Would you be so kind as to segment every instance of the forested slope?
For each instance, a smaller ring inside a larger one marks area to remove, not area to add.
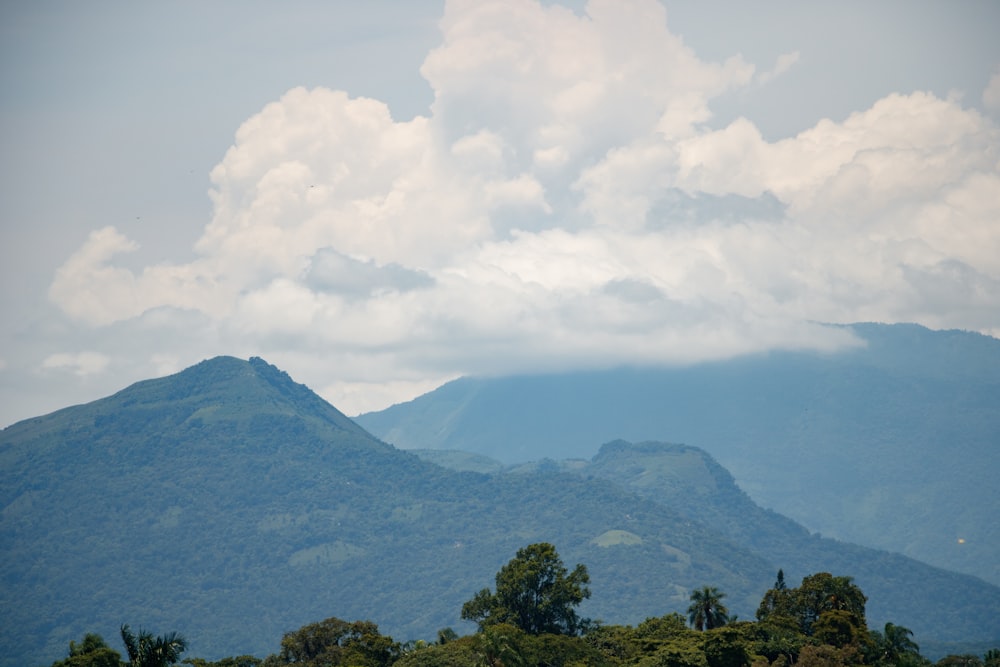
[[[590,458],[601,444],[615,439],[679,442],[702,448],[725,466],[758,504],[775,510],[825,535],[905,554],[936,565],[970,573],[1000,585],[1000,496],[994,492],[1000,459],[1000,341],[976,333],[928,330],[920,326],[863,324],[851,327],[863,346],[834,354],[783,352],[679,368],[632,368],[550,375],[456,380],[412,401],[355,419],[370,432],[400,447],[455,449],[486,455],[509,464],[542,458]]]
[[[114,638],[121,623],[181,631],[191,640],[190,654],[209,658],[245,652],[271,653],[275,636],[327,616],[369,619],[400,640],[433,637],[442,626],[462,627],[458,610],[517,549],[531,542],[551,541],[568,561],[585,563],[591,572],[593,595],[581,612],[610,622],[630,623],[686,608],[690,590],[709,583],[727,592],[730,610],[748,619],[781,565],[723,536],[709,524],[630,491],[614,481],[551,469],[492,475],[450,471],[376,440],[304,387],[264,361],[217,358],[167,378],[139,383],[108,398],[16,424],[0,433],[0,559],[4,585],[0,591],[0,641],[3,665],[44,665],[63,655],[69,642],[93,631]],[[905,608],[892,609],[892,619],[916,631],[958,640],[994,639],[1000,614],[1000,591],[981,582],[867,550],[861,560],[902,573],[892,582],[910,595]],[[875,600],[883,591],[865,590]]]

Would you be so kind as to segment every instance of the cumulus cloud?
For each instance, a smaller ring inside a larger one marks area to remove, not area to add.
[[[1000,66],[997,66],[994,72],[982,94],[982,101],[985,108],[994,112],[1000,112]]]
[[[152,265],[134,273],[114,261],[136,245],[113,228],[99,230],[57,271],[49,296],[69,315],[89,325],[153,332],[179,326],[213,350],[264,355],[315,386],[348,412],[379,407],[464,373],[491,373],[634,363],[679,363],[781,347],[830,349],[853,343],[846,332],[814,322],[902,321],[994,331],[1000,326],[1000,135],[992,121],[954,101],[919,92],[893,93],[840,122],[825,120],[793,137],[770,143],[746,118],[715,129],[708,126],[713,98],[756,81],[760,86],[795,65],[798,53],[785,54],[764,74],[736,55],[720,63],[702,60],[669,30],[662,5],[651,0],[591,0],[582,14],[531,0],[455,0],[444,9],[441,44],[428,54],[421,71],[436,93],[429,114],[399,123],[384,103],[328,89],[293,89],[246,121],[211,176],[214,211],[190,262]],[[181,357],[177,349],[161,349],[158,366]]]
[[[98,374],[104,371],[110,363],[110,359],[106,354],[90,351],[75,353],[57,353],[47,356],[42,363],[42,369],[48,369],[67,370],[80,377]]]
[[[773,68],[769,71],[759,73],[756,77],[756,81],[762,84],[766,83],[790,70],[798,61],[801,54],[797,51],[780,55],[777,59]]]
[[[58,270],[49,291],[50,298],[57,303],[70,315],[93,324],[105,324],[141,313],[139,296],[136,292],[134,275],[128,270],[115,267],[109,263],[117,255],[135,250],[138,246],[110,226],[91,233],[86,241]]]

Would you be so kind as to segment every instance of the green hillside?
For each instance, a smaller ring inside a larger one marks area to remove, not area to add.
[[[701,520],[621,487],[620,482],[565,470],[557,463],[514,475],[450,471],[374,439],[313,393],[264,361],[216,358],[164,379],[142,382],[108,398],[16,424],[0,433],[0,563],[4,585],[0,591],[0,665],[48,665],[88,631],[115,638],[120,623],[181,631],[190,641],[189,654],[210,658],[243,653],[270,654],[282,633],[326,617],[370,619],[397,639],[433,638],[440,627],[468,630],[459,619],[460,608],[524,544],[551,541],[567,561],[587,564],[593,595],[580,612],[613,623],[630,623],[686,608],[690,590],[708,584],[725,590],[731,611],[749,619],[779,566],[757,549],[735,543]],[[858,548],[857,573],[884,571],[887,583],[908,595],[906,605],[891,609],[892,619],[925,636],[959,641],[992,640],[999,636],[1000,590],[975,579],[937,570],[896,556]],[[874,585],[865,591],[874,600],[890,594]]]
[[[588,614],[630,621],[684,606],[688,590],[706,578],[731,591],[734,606],[749,613],[774,574],[771,565],[731,544],[714,533],[614,487],[560,474],[506,478],[448,471],[373,439],[306,389],[262,361],[221,358],[205,362],[172,377],[140,383],[109,398],[14,425],[0,435],[3,588],[0,598],[3,665],[45,664],[64,652],[68,642],[92,630],[113,638],[121,622],[179,629],[190,638],[192,653],[205,656],[251,651],[266,655],[283,632],[331,615],[375,620],[386,631],[400,638],[431,638],[443,626],[461,627],[459,608],[521,545],[542,539],[555,541],[567,557],[587,562],[595,579]],[[621,551],[592,544],[599,535],[626,525],[644,541],[630,548],[625,567]],[[665,548],[677,556],[665,562]]]
[[[679,368],[632,368],[538,376],[456,380],[410,402],[355,418],[367,430],[400,447],[454,449],[485,455],[509,464],[538,459],[590,458],[604,442],[615,440],[683,442],[710,451],[759,505],[771,508],[824,535],[900,553],[1000,584],[1000,497],[995,492],[995,476],[1000,467],[1000,340],[970,332],[928,330],[920,326],[863,324],[850,327],[865,345],[835,354],[783,352]]]
[[[507,467],[508,474],[515,475],[544,470],[567,472],[586,478],[606,479],[712,528],[724,537],[783,569],[788,578],[795,581],[816,571],[849,572],[863,590],[869,594],[868,615],[876,619],[897,619],[901,610],[921,608],[925,604],[940,609],[950,605],[944,602],[964,589],[969,578],[953,574],[948,575],[899,554],[881,552],[815,535],[786,517],[759,507],[738,487],[730,474],[704,451],[691,446],[654,442],[630,443],[621,440],[604,444],[590,462],[578,459],[560,461],[546,460]],[[922,636],[942,641],[945,636],[936,634],[930,616],[918,621],[916,614],[908,619],[918,627]],[[466,462],[458,453],[438,451],[435,457],[443,463],[462,465]],[[613,531],[602,538],[609,542],[626,543],[632,538],[628,532]],[[909,582],[922,580],[917,600]],[[417,455],[427,456],[434,450],[420,450]],[[979,610],[985,612],[990,603],[984,598],[986,605]]]

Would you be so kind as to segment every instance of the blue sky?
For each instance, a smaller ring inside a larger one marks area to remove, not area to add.
[[[899,321],[1000,334],[1000,46],[994,36],[1000,10],[994,2],[767,3],[622,1],[378,2],[7,3],[0,11],[0,159],[3,281],[0,285],[0,425],[103,396],[139,379],[166,374],[216,354],[261,355],[351,414],[405,400],[459,375],[649,363],[681,363],[785,347],[831,349],[854,342],[816,322]]]

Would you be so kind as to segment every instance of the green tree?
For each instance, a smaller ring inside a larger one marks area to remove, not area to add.
[[[262,659],[249,655],[242,655],[223,658],[217,661],[210,661],[200,658],[185,658],[181,664],[189,664],[193,667],[259,667],[264,663]]]
[[[521,647],[521,630],[508,624],[496,624],[484,629],[476,638],[475,653],[478,667],[517,667],[525,664]]]
[[[638,664],[642,667],[709,667],[703,644],[700,636],[693,637],[686,635],[667,642],[659,647],[651,654],[640,660]],[[699,634],[691,631],[691,636]]]
[[[796,667],[848,667],[857,663],[857,654],[854,647],[839,648],[825,644],[813,645],[807,644],[802,647]]]
[[[812,626],[822,613],[836,610],[848,612],[853,618],[854,625],[858,628],[866,628],[865,611],[866,597],[858,586],[853,584],[853,578],[845,576],[834,576],[829,573],[822,572],[805,577],[801,585],[794,593],[796,610],[802,631],[811,636]]]
[[[586,620],[578,617],[575,609],[582,601],[590,596],[589,575],[585,566],[578,564],[571,573],[566,570],[553,545],[546,543],[536,543],[523,548],[496,574],[496,593],[483,589],[463,605],[461,615],[463,619],[477,622],[481,630],[500,623],[508,623],[531,635],[546,633],[576,635],[586,624]]]
[[[324,667],[340,665],[375,667],[385,667],[391,664],[399,657],[401,647],[390,637],[381,635],[376,624],[369,621],[348,622],[332,616],[322,621],[306,625],[295,631],[286,633],[282,638],[280,655],[269,661],[276,664],[299,664],[310,667]]]
[[[776,581],[776,587],[766,592],[756,614],[758,621],[773,626],[790,629],[812,636],[813,626],[823,613],[835,611],[845,612],[862,638],[868,635],[865,617],[865,604],[867,599],[859,587],[854,584],[852,577],[834,576],[829,573],[822,572],[805,577],[800,587],[792,589],[779,587]]]
[[[794,588],[789,590],[782,579],[777,582],[775,587],[767,591],[764,595],[756,613],[756,617],[759,622],[768,624],[775,627],[798,631],[800,626],[796,609]]]
[[[165,667],[176,663],[187,646],[186,640],[176,632],[172,632],[165,635],[154,637],[150,632],[140,629],[138,636],[132,632],[128,624],[121,626],[120,632],[129,659],[128,666],[133,667]]]
[[[689,632],[684,617],[678,613],[674,612],[660,617],[651,617],[646,619],[636,627],[635,631],[638,636],[644,639],[668,640],[684,635]]]
[[[737,623],[705,633],[704,651],[708,667],[744,667],[749,664],[750,658],[747,648],[749,643],[741,634]]]
[[[724,626],[728,620],[728,611],[721,601],[726,595],[714,587],[705,586],[701,589],[693,591],[690,597],[691,603],[687,610],[689,622],[697,630],[701,631]]]
[[[437,643],[442,645],[455,640],[458,639],[458,635],[451,627],[447,627],[438,630],[437,635]]]
[[[919,646],[912,639],[913,631],[890,622],[885,624],[883,632],[874,631],[870,633],[872,647],[875,661],[883,664],[898,665],[907,662],[907,658],[919,656]]]
[[[70,642],[68,658],[54,662],[52,667],[121,667],[121,654],[109,647],[100,634],[87,633],[80,644],[73,641]]]
[[[859,644],[863,631],[857,626],[855,616],[846,610],[835,609],[822,612],[812,626],[813,637],[820,642],[831,646],[840,647]]]
[[[938,667],[982,667],[983,663],[978,656],[970,654],[950,654],[938,660],[935,664]]]
[[[479,635],[456,638],[443,644],[430,643],[423,649],[403,653],[397,661],[393,663],[393,667],[469,667],[482,660],[476,653],[479,646]]]
[[[983,661],[985,667],[1000,667],[1000,649],[993,648],[989,650],[984,654]]]

